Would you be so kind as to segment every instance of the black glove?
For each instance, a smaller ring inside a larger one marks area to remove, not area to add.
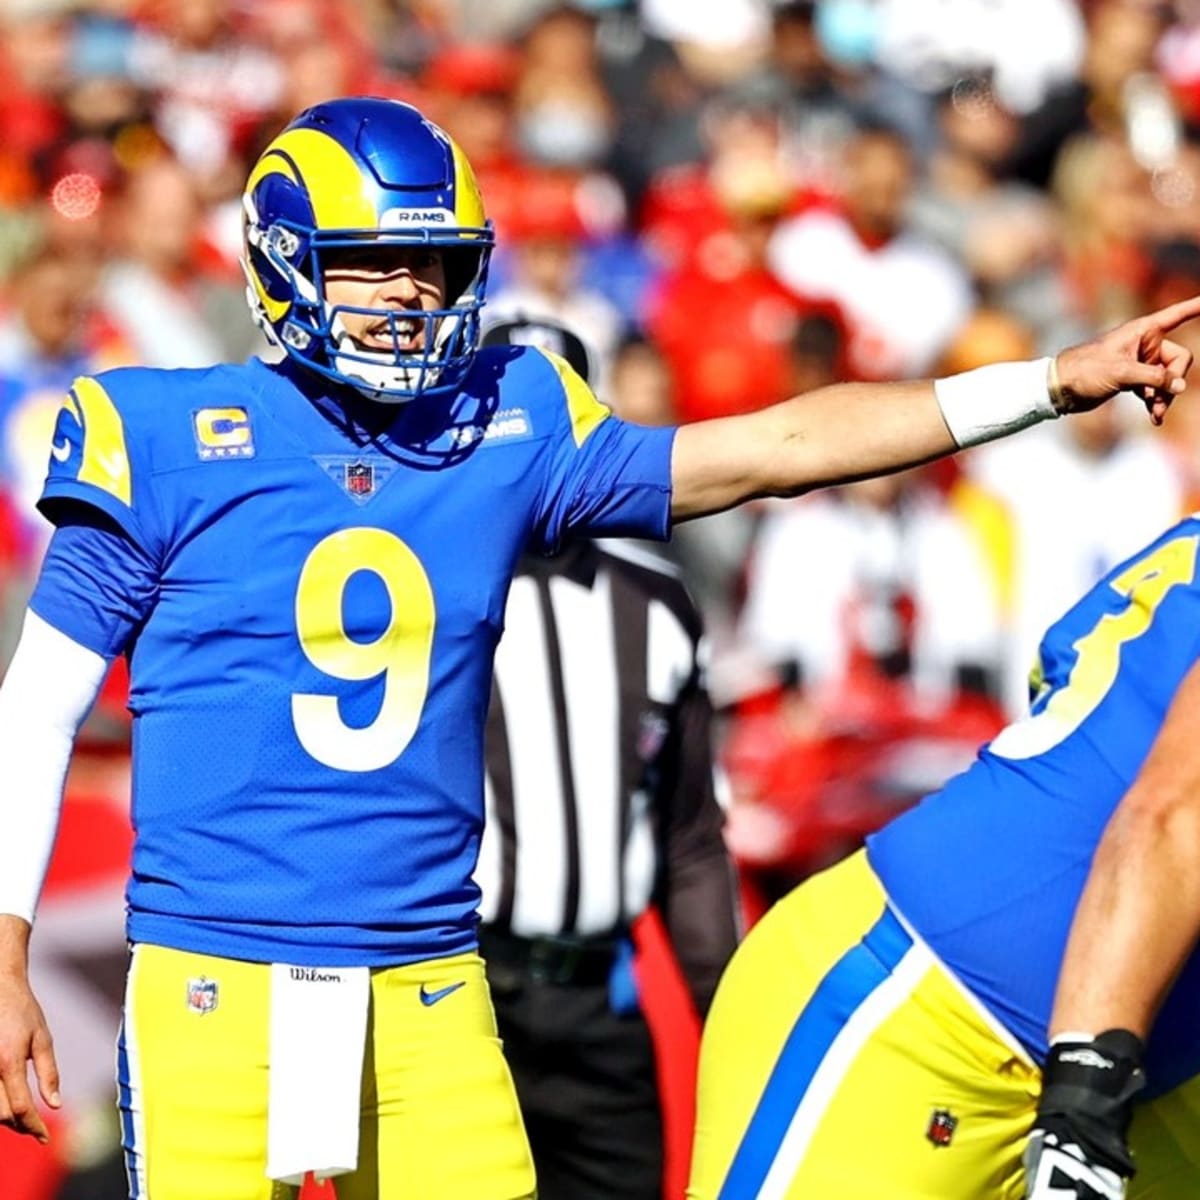
[[[1106,1031],[1091,1040],[1060,1041],[1052,1045],[1043,1072],[1043,1086],[1036,1118],[1024,1156],[1027,1200],[1123,1200],[1126,1183],[1136,1170],[1126,1142],[1134,1096],[1146,1085],[1142,1067],[1143,1047],[1139,1038],[1127,1030]]]

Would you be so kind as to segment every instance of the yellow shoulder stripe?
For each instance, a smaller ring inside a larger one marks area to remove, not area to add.
[[[93,484],[112,495],[127,506],[132,506],[131,473],[121,418],[110,397],[95,379],[85,377],[77,380],[67,401],[79,419],[83,432],[82,461],[77,478],[82,482]]]
[[[597,399],[587,384],[562,357],[539,347],[538,349],[552,364],[560,377],[569,413],[574,441],[577,448],[581,446],[599,424],[611,415],[611,410]]]

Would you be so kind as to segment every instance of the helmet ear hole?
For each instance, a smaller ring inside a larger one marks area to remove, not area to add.
[[[267,294],[272,300],[287,301],[292,298],[292,290],[291,282],[283,277],[265,253],[257,245],[249,244],[247,248],[247,255],[250,265]]]

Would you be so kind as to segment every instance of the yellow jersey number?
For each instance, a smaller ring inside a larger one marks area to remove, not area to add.
[[[339,680],[362,681],[383,675],[383,698],[377,715],[369,725],[352,728],[342,720],[336,695],[300,692],[292,696],[292,715],[296,733],[304,749],[320,763],[342,771],[363,772],[384,768],[400,756],[417,730],[428,690],[435,620],[434,596],[424,567],[409,547],[396,536],[379,528],[355,527],[328,536],[316,545],[302,567],[295,599],[295,618],[300,644],[306,656],[323,673]],[[376,640],[361,643],[348,636],[343,623],[343,597],[350,578],[362,570],[375,574],[387,589],[391,610],[389,623]]]
[[[1040,711],[1009,726],[989,745],[992,752],[1007,758],[1024,759],[1045,752],[1074,732],[1102,701],[1116,679],[1123,645],[1143,635],[1150,627],[1157,609],[1173,586],[1190,582],[1195,576],[1198,536],[1177,538],[1159,545],[1109,582],[1111,587],[1130,602],[1118,613],[1105,613],[1091,630],[1075,642],[1077,657],[1066,683],[1053,693]]]

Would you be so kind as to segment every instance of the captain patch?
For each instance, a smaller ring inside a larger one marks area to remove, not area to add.
[[[252,430],[247,410],[240,407],[203,408],[193,413],[193,425],[198,456],[203,460],[253,457],[255,452]]]

